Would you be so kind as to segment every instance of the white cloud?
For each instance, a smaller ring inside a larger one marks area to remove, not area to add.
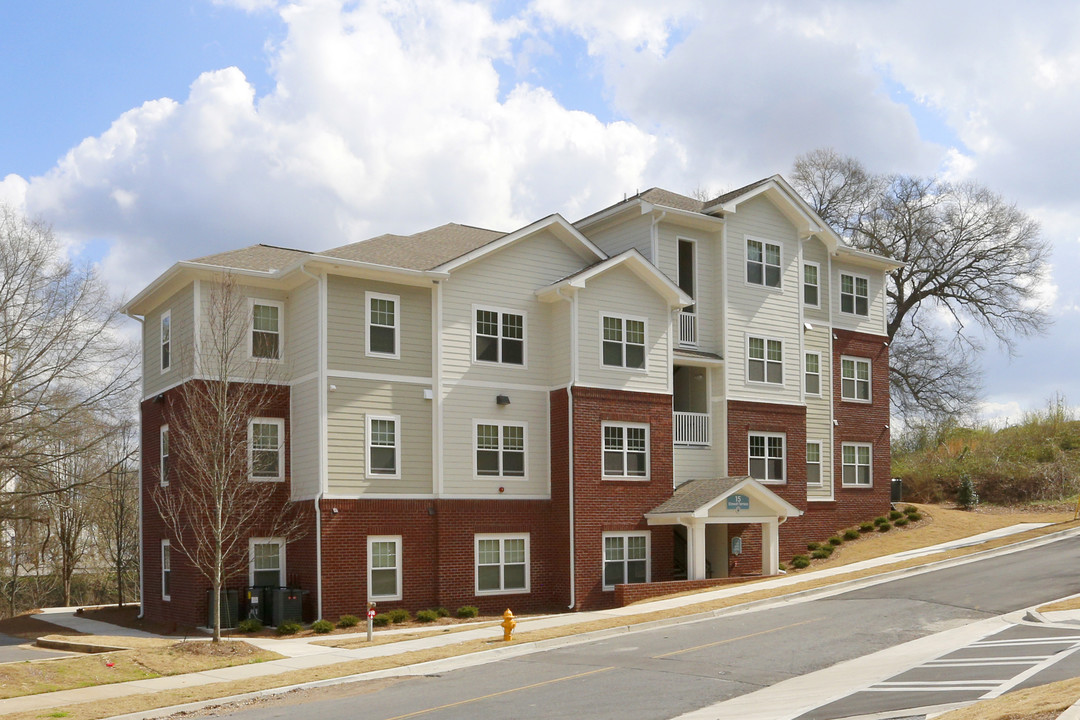
[[[21,213],[25,211],[25,201],[28,182],[20,176],[15,174],[9,174],[0,181],[0,204],[3,204]]]

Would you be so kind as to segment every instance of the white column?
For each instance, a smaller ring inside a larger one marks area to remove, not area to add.
[[[774,575],[778,574],[779,568],[779,543],[778,530],[779,524],[777,520],[769,520],[762,523],[762,575]]]
[[[706,526],[703,521],[695,519],[691,521],[689,528],[690,534],[690,557],[688,561],[689,569],[688,579],[693,580],[706,579],[706,543],[705,530]]]

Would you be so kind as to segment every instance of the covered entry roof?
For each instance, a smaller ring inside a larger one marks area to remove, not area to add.
[[[671,498],[644,515],[652,523],[677,520],[677,518],[729,518],[737,522],[740,510],[727,510],[726,503],[728,498],[735,495],[744,495],[749,498],[753,508],[748,515],[770,514],[780,518],[797,517],[804,513],[750,476],[690,480],[676,488]]]

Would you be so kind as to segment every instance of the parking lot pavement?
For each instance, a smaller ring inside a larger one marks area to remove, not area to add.
[[[0,663],[16,662],[68,656],[73,653],[42,649],[35,647],[28,640],[13,636],[0,634]]]

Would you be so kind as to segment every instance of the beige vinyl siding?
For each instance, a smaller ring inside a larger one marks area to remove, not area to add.
[[[190,376],[192,371],[194,353],[193,342],[194,284],[189,284],[171,296],[152,312],[147,314],[143,327],[143,360],[144,396],[154,395]],[[170,312],[170,355],[171,361],[169,370],[161,373],[161,352],[160,321],[164,312]]]
[[[402,285],[329,275],[327,292],[328,336],[327,344],[329,371],[342,370],[425,377],[431,377],[431,288]],[[374,292],[399,297],[398,319],[399,345],[399,359],[365,355],[367,337],[365,292]]]
[[[289,294],[285,309],[284,325],[287,339],[285,355],[293,378],[300,378],[318,371],[319,331],[319,286],[317,281],[312,281],[293,290]]]
[[[293,499],[314,497],[319,491],[320,446],[319,433],[320,421],[318,396],[320,384],[317,378],[292,386],[290,396],[291,407],[290,438],[291,462],[291,489]]]
[[[651,231],[651,217],[646,215],[632,218],[614,225],[603,226],[599,229],[589,229],[586,233],[588,238],[610,256],[615,256],[632,248],[636,249],[646,258],[652,260]]]
[[[728,392],[730,399],[777,402],[797,404],[801,402],[801,378],[802,366],[799,337],[802,327],[799,310],[799,295],[801,291],[801,272],[798,249],[799,242],[796,229],[767,198],[759,197],[742,204],[727,220],[728,323],[726,360],[728,371]],[[783,341],[783,387],[763,383],[747,383],[747,339],[751,335]],[[752,284],[746,282],[746,249],[748,237],[781,245],[781,290]]]
[[[829,323],[829,308],[831,280],[829,276],[829,259],[827,250],[821,241],[816,238],[811,238],[803,242],[803,261],[815,263],[819,266],[819,307],[804,306],[804,312],[806,319],[813,323]],[[800,273],[800,293],[802,286],[802,277]]]
[[[669,392],[670,365],[668,360],[670,315],[668,304],[630,270],[624,267],[617,267],[589,280],[586,287],[578,291],[579,377],[581,385],[607,387],[638,391]],[[613,368],[602,365],[601,314],[646,319],[646,371]]]
[[[819,327],[815,326],[814,330],[805,333],[805,352],[818,352],[820,357],[821,385],[821,397],[807,395],[806,438],[808,442],[817,441],[821,443],[821,470],[824,481],[823,486],[819,488],[807,486],[808,497],[828,498],[832,496],[832,472],[830,432],[832,428],[830,409],[832,397],[831,375],[830,330],[823,326]]]
[[[552,346],[547,311],[535,296],[535,290],[570,275],[584,266],[582,259],[547,231],[523,239],[454,271],[443,289],[443,349],[444,381],[467,377],[478,381],[545,385],[550,377]],[[526,366],[473,362],[474,305],[526,314],[525,342]]]
[[[830,299],[832,307],[832,321],[835,327],[877,335],[884,335],[885,301],[884,276],[881,271],[853,265],[844,264],[841,260],[833,258],[831,283],[835,291]],[[869,299],[868,316],[864,317],[840,312],[840,274],[850,274],[867,278]]]
[[[444,403],[444,472],[443,491],[446,496],[463,495],[471,496],[486,495],[504,497],[527,496],[550,496],[548,392],[535,390],[482,388],[455,385],[447,388]],[[523,423],[527,426],[526,443],[526,477],[476,477],[474,470],[474,422],[479,420],[506,423]],[[512,403],[499,407],[495,401],[498,394],[508,394]]]
[[[695,241],[696,286],[695,299],[698,328],[698,342],[696,349],[708,352],[721,352],[721,342],[719,317],[720,309],[721,275],[713,270],[718,264],[716,248],[719,244],[719,233],[709,233],[698,230],[680,227],[663,221],[658,227],[660,247],[660,270],[678,285],[678,239]]]
[[[569,384],[571,380],[571,329],[572,321],[571,302],[562,300],[557,302],[546,304],[547,322],[550,329],[551,344],[549,349],[551,365],[551,371],[549,382],[550,386],[560,386]]]
[[[328,458],[328,492],[333,495],[396,494],[432,494],[432,401],[423,399],[424,384],[396,383],[337,377],[331,380],[336,389],[327,393]],[[366,478],[365,448],[366,414],[383,416],[400,415],[398,463],[401,475],[400,479]]]
[[[237,331],[244,334],[230,377],[236,380],[252,380],[277,383],[287,383],[292,377],[289,359],[292,340],[289,334],[289,318],[288,295],[284,290],[242,285],[235,288],[242,298],[240,307],[245,316],[236,324]],[[283,360],[277,361],[268,360],[250,361],[252,309],[252,300],[263,300],[281,303],[282,307],[279,326],[281,349]],[[213,304],[222,302],[219,283],[204,280],[200,284],[201,321],[200,325],[201,347],[199,360],[199,371],[201,375],[212,376],[217,373],[213,348],[213,324],[210,320],[213,310]]]

